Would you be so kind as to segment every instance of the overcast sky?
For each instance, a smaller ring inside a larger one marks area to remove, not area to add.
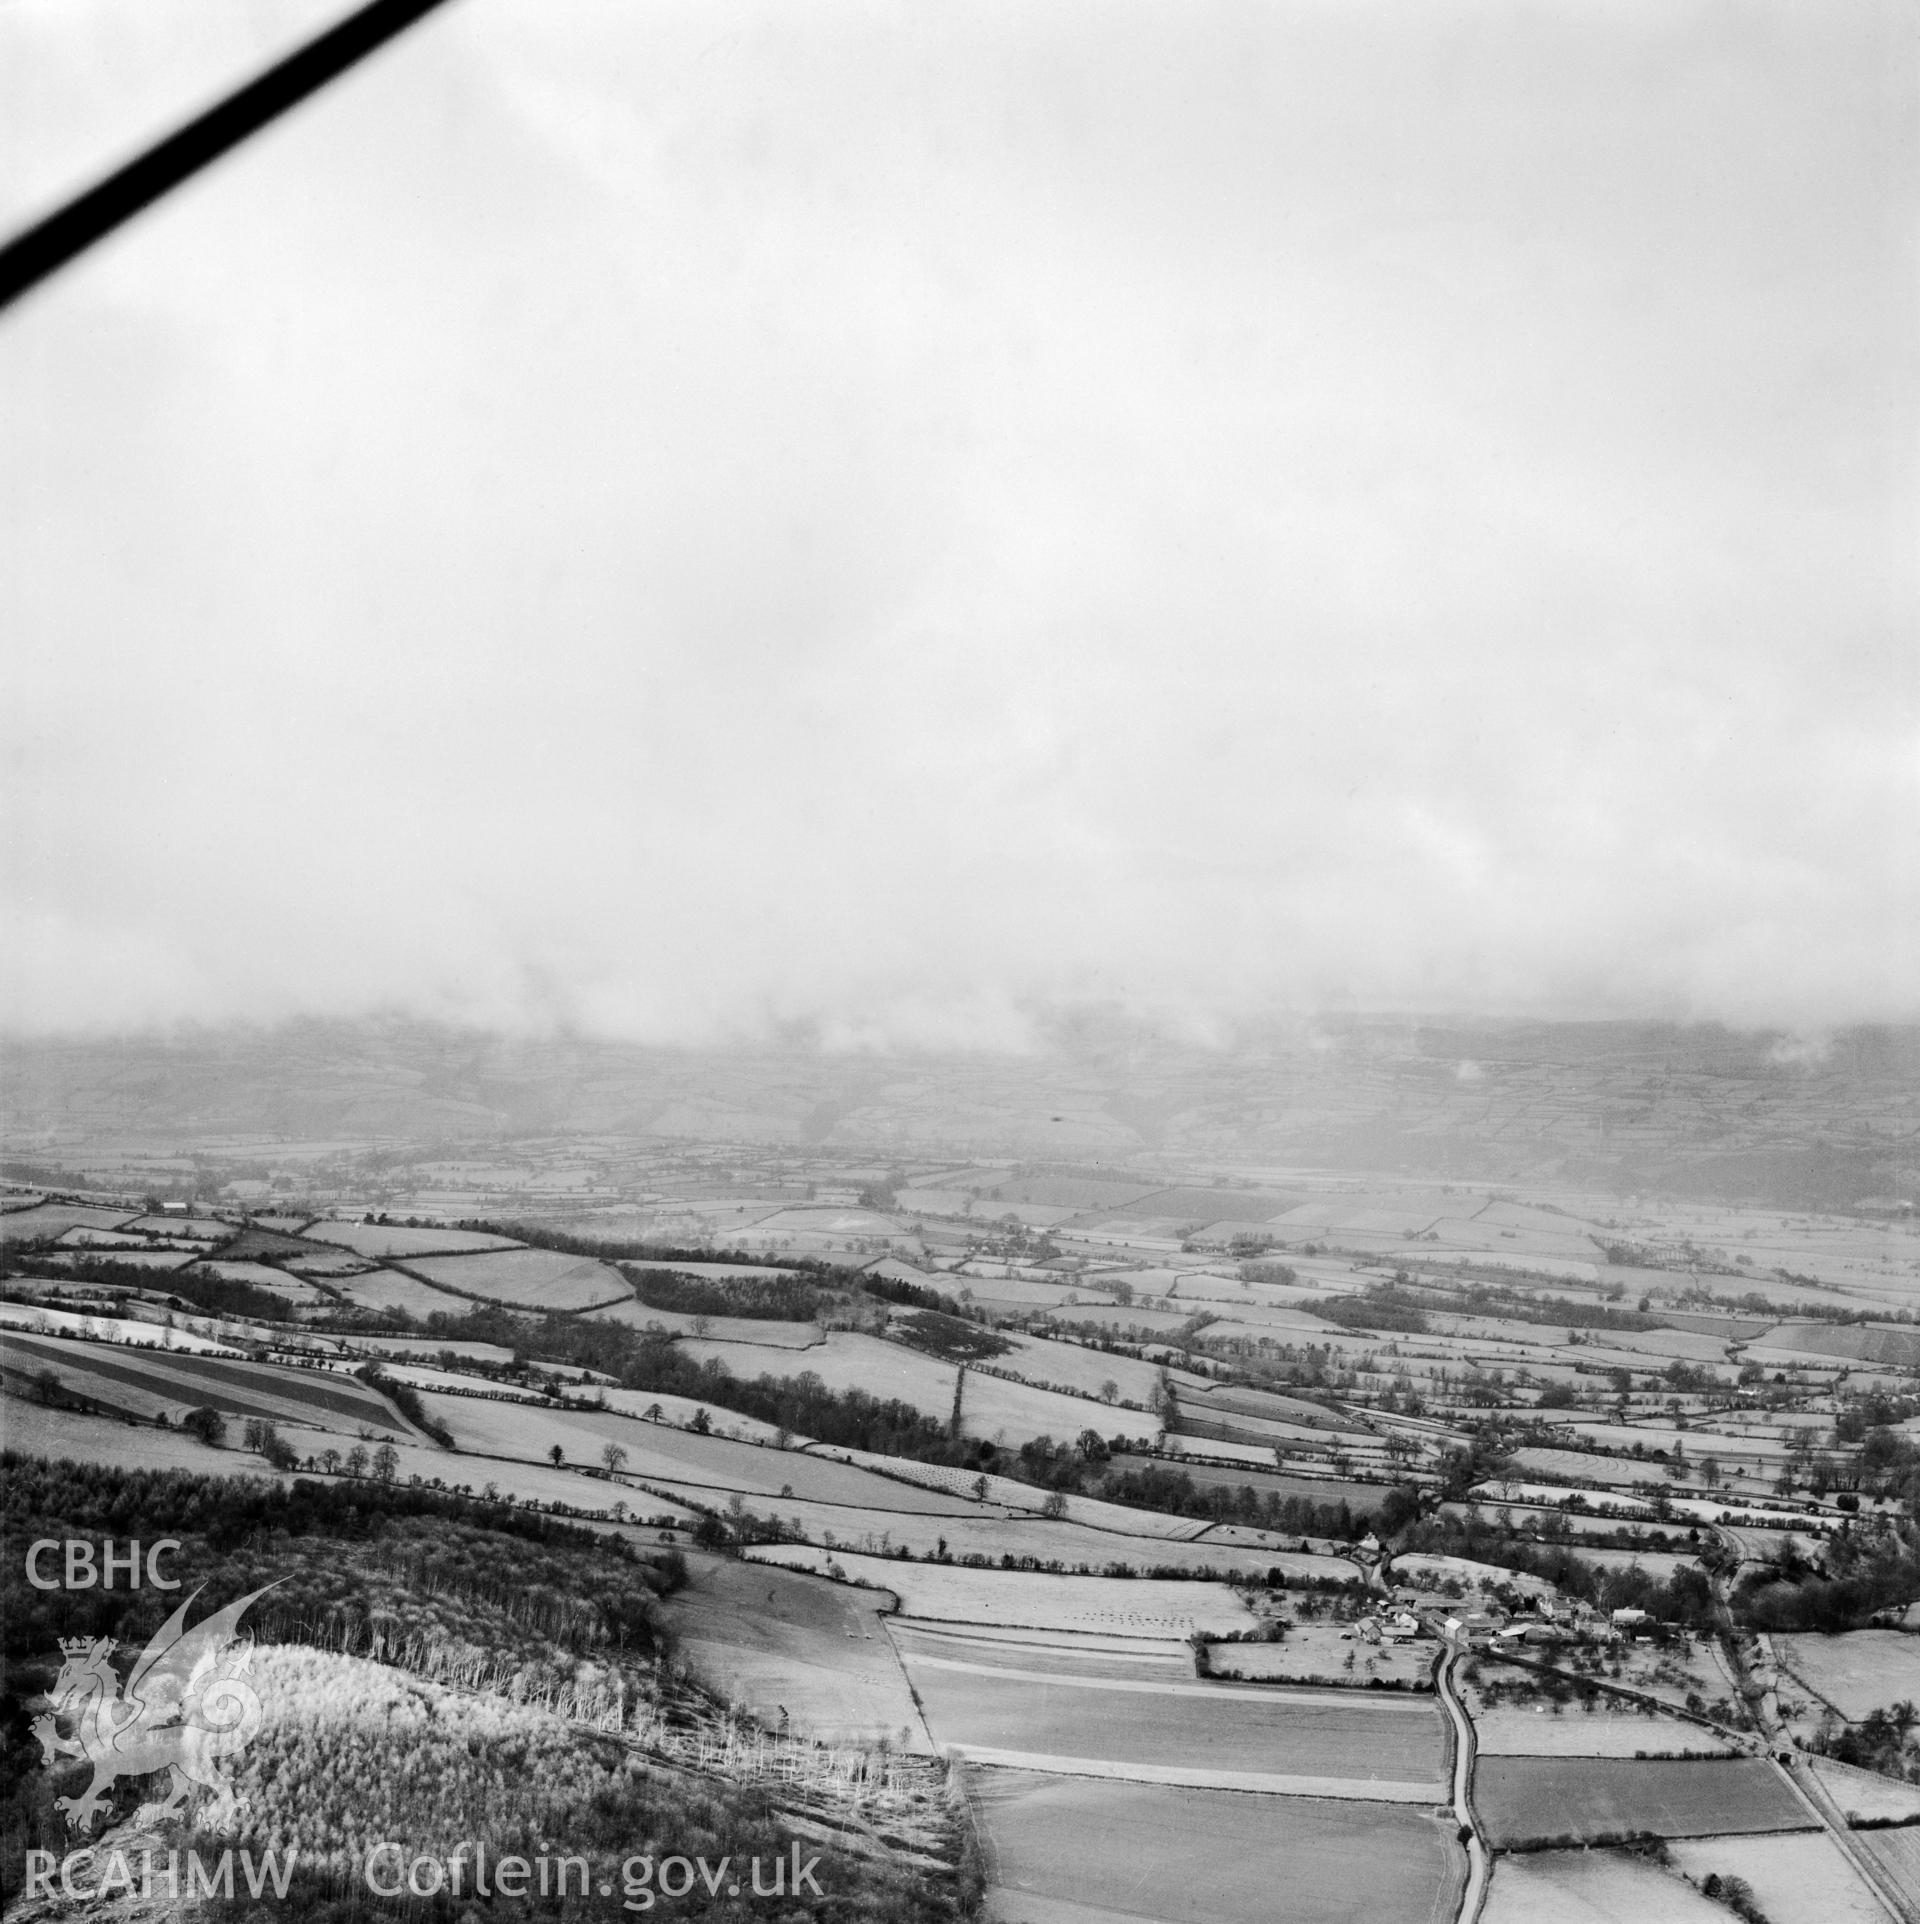
[[[401,1007],[447,1018],[701,1040],[811,1020],[834,1042],[1018,1044],[1047,1004],[1114,1000],[1209,1032],[1239,1013],[1334,1007],[1708,1017],[1805,1027],[1920,1013],[1920,647],[1916,641],[1916,67],[1909,1],[1148,4],[881,5],[462,0],[0,322],[0,724],[5,792],[0,1019],[37,1030]],[[0,0],[0,214],[10,226],[343,8],[345,0]]]

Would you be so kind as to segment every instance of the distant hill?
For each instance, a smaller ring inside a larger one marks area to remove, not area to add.
[[[1056,1024],[1049,1046],[1030,1055],[887,1058],[794,1047],[698,1052],[571,1037],[509,1038],[397,1020],[197,1031],[135,1039],[20,1039],[5,1043],[0,1114],[10,1152],[29,1155],[35,1138],[180,1145],[211,1138],[292,1141],[481,1143],[539,1134],[591,1133],[1021,1158],[1141,1193],[1132,1176],[1181,1163],[1376,1171],[1497,1182],[1562,1182],[1600,1189],[1824,1209],[1920,1202],[1920,1028],[1858,1028],[1811,1049],[1774,1034],[1648,1023],[1536,1023],[1353,1017],[1250,1030],[1212,1050],[1115,1017],[1086,1013]]]

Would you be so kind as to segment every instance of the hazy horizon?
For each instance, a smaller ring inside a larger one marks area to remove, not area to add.
[[[0,321],[3,650],[0,1031],[96,1035],[392,1012],[484,1029],[708,1046],[809,1034],[826,1050],[1031,1049],[1062,1010],[1113,1008],[1202,1044],[1290,1012],[1708,1021],[1802,1038],[1920,1015],[1920,732],[1916,70],[1907,10],[1889,4],[1080,7],[673,6],[463,0]],[[9,228],[337,12],[315,0],[150,10],[126,0],[25,0],[0,12],[0,228]]]

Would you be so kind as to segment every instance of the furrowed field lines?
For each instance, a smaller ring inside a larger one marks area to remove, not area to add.
[[[1455,1848],[1445,1827],[1417,1808],[1055,1776],[967,1765],[963,1781],[989,1849],[991,1915],[1010,1924],[1134,1924],[1146,1917],[1168,1924],[1264,1924],[1277,1916],[1354,1924],[1443,1924],[1453,1916]]]
[[[0,1336],[0,1355],[13,1370],[29,1375],[45,1368],[98,1382],[102,1398],[110,1401],[116,1386],[179,1413],[204,1405],[235,1415],[351,1431],[364,1426],[389,1436],[413,1437],[413,1429],[384,1398],[345,1375],[206,1357],[166,1350],[65,1342],[9,1331]]]
[[[936,1743],[997,1758],[1072,1759],[1119,1774],[1191,1771],[1230,1787],[1265,1778],[1318,1787],[1318,1794],[1437,1804],[1444,1800],[1442,1723],[1432,1700],[1366,1693],[1223,1684],[1169,1677],[1138,1665],[1085,1662],[1056,1652],[1043,1665],[1010,1661],[1008,1653],[948,1655],[953,1646],[920,1635],[915,1625],[901,1622],[893,1630]]]

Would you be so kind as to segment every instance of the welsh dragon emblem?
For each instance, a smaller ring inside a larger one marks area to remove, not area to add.
[[[109,1662],[114,1639],[61,1639],[64,1663],[49,1697],[51,1711],[32,1724],[48,1765],[63,1757],[85,1759],[95,1774],[83,1795],[55,1800],[72,1829],[89,1833],[104,1796],[118,1778],[169,1771],[170,1793],[140,1807],[133,1821],[143,1826],[178,1814],[195,1785],[215,1793],[202,1821],[215,1831],[231,1831],[244,1805],[225,1766],[257,1733],[263,1716],[259,1696],[245,1679],[251,1666],[252,1645],[238,1640],[238,1619],[271,1583],[187,1628],[187,1612],[203,1585],[187,1597],[136,1658],[123,1689]],[[73,1718],[73,1736],[59,1735],[59,1719]]]

